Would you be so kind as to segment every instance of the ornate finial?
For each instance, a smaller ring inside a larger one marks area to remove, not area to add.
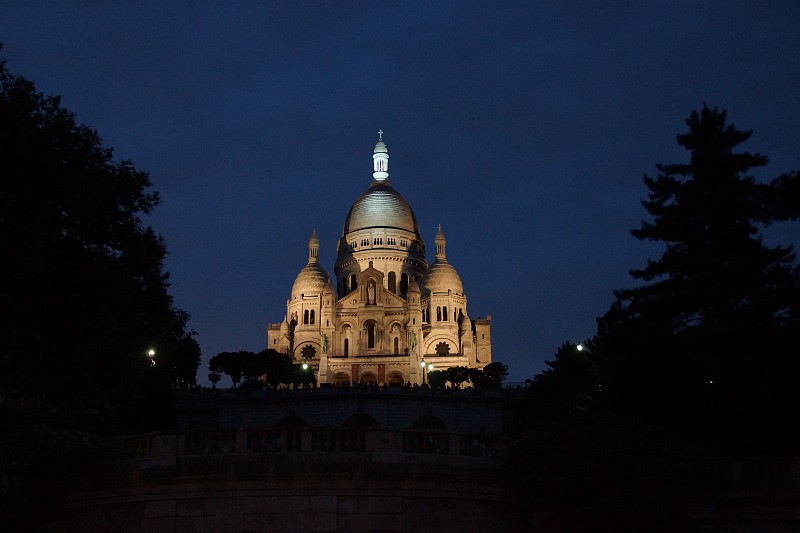
[[[379,140],[383,140],[382,139],[383,130],[381,129],[380,128],[378,132],[379,136]]]

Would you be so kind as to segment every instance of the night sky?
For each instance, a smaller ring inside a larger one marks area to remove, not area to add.
[[[447,238],[447,257],[463,279],[471,318],[491,314],[494,359],[510,365],[510,381],[522,381],[538,373],[562,342],[585,340],[595,332],[595,319],[611,306],[614,289],[634,285],[627,271],[660,254],[660,245],[636,241],[628,232],[648,216],[639,202],[647,194],[641,176],[655,173],[655,163],[685,162],[689,155],[674,142],[690,112],[706,104],[726,109],[730,122],[755,134],[742,148],[768,155],[771,164],[755,176],[763,180],[800,167],[800,1],[640,2],[500,2],[435,2],[412,3],[363,2],[120,2],[3,2],[0,18],[0,40],[9,71],[33,79],[41,92],[63,95],[62,104],[97,131],[116,155],[147,171],[163,202],[145,221],[164,236],[169,253],[166,264],[176,305],[189,312],[205,357],[197,377],[206,382],[208,359],[220,351],[259,350],[266,346],[266,325],[283,319],[293,280],[307,260],[307,240],[315,227],[320,241],[320,261],[331,274],[343,223],[350,206],[371,183],[373,148],[380,128],[390,151],[390,183],[408,200],[417,217],[432,263],[433,239],[439,223]],[[798,224],[770,228],[767,241],[800,243]]]

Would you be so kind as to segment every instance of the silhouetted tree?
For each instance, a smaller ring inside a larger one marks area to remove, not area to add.
[[[174,381],[179,383],[188,384],[195,384],[197,371],[201,362],[201,350],[199,345],[195,339],[190,335],[186,335],[176,341],[174,351],[171,355],[171,361],[174,372]]]
[[[211,372],[224,373],[230,377],[234,388],[237,387],[242,378],[248,370],[248,368],[252,367],[254,355],[252,352],[244,351],[236,352],[222,352],[211,358],[209,362],[209,369]]]
[[[540,409],[562,414],[574,411],[586,411],[600,391],[599,386],[599,369],[589,349],[579,349],[579,345],[566,342],[560,346],[555,354],[554,359],[544,361],[549,368],[534,377],[529,394],[539,403]]]
[[[243,377],[248,380],[260,379],[264,378],[272,387],[282,384],[303,383],[308,377],[309,370],[302,374],[293,364],[291,356],[277,352],[271,348],[257,353],[247,351],[229,352],[222,352],[211,358],[209,362],[209,370],[213,372],[224,373],[230,377],[234,387],[238,386]],[[313,381],[305,381],[307,384]]]
[[[256,355],[260,358],[259,369],[264,371],[260,375],[264,375],[267,381],[271,386],[276,387],[282,383],[291,383],[291,374],[293,365],[291,357],[287,354],[280,353],[271,349],[266,349]]]
[[[438,389],[444,387],[447,380],[447,376],[445,371],[437,370],[432,370],[427,372],[427,380],[430,387],[434,389]]]
[[[73,399],[117,412],[112,418],[119,423],[153,422],[153,416],[143,416],[142,400],[169,402],[161,379],[152,380],[145,351],[154,346],[164,355],[184,337],[188,315],[174,307],[162,265],[166,250],[160,237],[142,222],[141,215],[150,213],[158,203],[158,195],[150,190],[149,177],[128,161],[114,161],[111,148],[104,147],[96,131],[77,123],[73,114],[61,106],[60,99],[39,93],[31,81],[7,72],[4,62],[0,62],[0,246],[3,251],[3,275],[0,279],[0,393],[16,397],[35,397],[50,404]]]
[[[488,363],[483,369],[472,368],[468,369],[468,378],[474,388],[481,390],[498,390],[502,388],[502,385],[508,374],[508,366],[500,362]]]
[[[482,371],[487,381],[484,385],[484,388],[489,389],[500,389],[508,375],[508,365],[498,361],[487,364]]]
[[[732,445],[739,450],[762,450],[771,443],[787,443],[786,435],[800,435],[796,414],[800,401],[796,377],[799,373],[796,339],[800,326],[800,273],[791,247],[765,245],[760,230],[774,222],[798,218],[800,214],[800,173],[792,172],[766,183],[757,182],[748,172],[767,163],[765,156],[734,150],[752,135],[726,123],[726,112],[706,107],[689,115],[687,132],[677,137],[678,143],[691,153],[689,164],[658,165],[658,176],[643,178],[650,194],[643,204],[653,219],[632,231],[635,238],[665,243],[664,255],[630,274],[644,285],[617,291],[615,304],[598,322],[597,350],[608,371],[606,383],[609,398],[617,408],[722,445]]]
[[[444,371],[447,382],[448,381],[452,384],[454,388],[461,388],[461,384],[469,380],[469,368],[462,366],[457,366],[453,367],[449,367]]]

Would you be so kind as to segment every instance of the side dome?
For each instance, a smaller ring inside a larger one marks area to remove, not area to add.
[[[312,264],[307,264],[298,274],[293,284],[291,296],[294,299],[303,295],[321,295],[324,291],[329,280],[329,274],[317,263]]]
[[[309,252],[307,265],[303,267],[297,276],[292,287],[291,300],[304,295],[321,295],[329,283],[329,275],[320,265],[318,261],[318,254],[319,242],[315,232],[313,231],[308,243]]]
[[[446,241],[440,224],[435,239],[436,251],[435,262],[429,267],[421,283],[421,287],[424,297],[434,293],[445,293],[450,291],[463,295],[463,286],[460,277],[454,267],[447,262],[445,249]]]
[[[442,263],[435,261],[429,268],[422,280],[422,290],[425,295],[429,295],[433,293],[445,293],[449,290],[458,294],[463,294],[463,286],[460,277],[454,267],[446,262]]]
[[[400,229],[419,235],[419,227],[415,216],[408,202],[386,181],[379,181],[375,180],[367,191],[362,194],[355,202],[348,213],[343,228],[343,235],[363,229],[382,227]]]

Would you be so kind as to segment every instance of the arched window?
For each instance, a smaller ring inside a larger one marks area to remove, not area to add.
[[[350,290],[351,292],[357,289],[357,277],[354,273],[350,277]]]
[[[404,295],[408,292],[409,277],[407,273],[403,273],[401,276],[400,287],[400,295]]]
[[[349,356],[349,339],[345,338],[344,341],[344,356],[347,357]]]
[[[448,321],[448,309],[445,305],[442,310],[443,321]]]
[[[311,310],[310,313],[310,324],[314,324],[315,322],[315,310]]]
[[[442,319],[441,307],[437,306],[437,321],[441,321]]]
[[[303,320],[303,324],[309,324],[309,311],[307,310],[304,311]]]
[[[367,325],[368,349],[375,349],[375,325],[371,323]]]
[[[396,276],[395,272],[389,272],[388,277],[388,290],[393,293],[397,293],[396,286]]]
[[[397,355],[399,354],[399,339],[400,338],[396,337],[394,339],[394,354]]]

